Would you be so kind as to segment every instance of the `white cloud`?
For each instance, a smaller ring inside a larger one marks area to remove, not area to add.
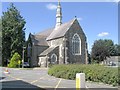
[[[98,36],[99,37],[101,37],[109,35],[109,33],[107,32],[101,32],[103,33],[99,33]]]
[[[79,21],[81,21],[83,19],[80,17],[76,19]]]
[[[120,0],[104,0],[107,2],[114,2],[118,3]]]
[[[51,10],[55,10],[57,7],[57,5],[51,3],[46,5],[47,9]]]
[[[115,2],[119,2],[120,0],[114,0]]]

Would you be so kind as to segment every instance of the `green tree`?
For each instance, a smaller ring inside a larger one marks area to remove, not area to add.
[[[18,52],[22,57],[22,48],[25,41],[25,27],[24,29],[25,23],[26,23],[24,19],[20,14],[20,13],[13,4],[14,3],[11,3],[9,8],[8,8],[6,12],[3,12],[2,21],[2,42],[3,40],[2,44],[3,48],[2,46],[2,56],[3,64],[6,65],[7,65],[7,60],[11,58],[12,55],[16,52]]]
[[[7,66],[11,68],[16,68],[20,66],[21,59],[20,55],[16,52],[16,54],[15,52],[12,58],[11,57],[10,64]]]
[[[2,20],[0,18],[0,67],[2,64]]]
[[[114,56],[120,56],[120,45],[119,44],[115,44],[114,46],[115,50]]]
[[[92,51],[91,54],[92,60],[94,60],[98,63],[106,59],[106,57],[111,57],[109,56],[114,55],[114,44],[112,40],[110,40],[104,39],[106,40],[99,39],[101,40],[96,40],[93,45],[92,47]]]

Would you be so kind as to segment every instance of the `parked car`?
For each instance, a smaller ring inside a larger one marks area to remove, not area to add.
[[[27,68],[31,67],[30,66],[28,62],[24,62],[23,65],[23,67]]]
[[[108,65],[109,66],[116,66],[116,64],[115,63],[111,61]]]

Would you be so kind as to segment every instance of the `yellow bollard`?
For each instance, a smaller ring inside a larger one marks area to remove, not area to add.
[[[80,78],[76,78],[76,90],[80,90]]]
[[[81,88],[85,88],[85,74],[83,73],[77,73],[76,76],[76,90],[80,90]]]

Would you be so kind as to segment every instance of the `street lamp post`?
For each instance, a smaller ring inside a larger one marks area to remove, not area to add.
[[[24,65],[23,67],[24,63],[24,49],[27,47],[23,47],[23,52],[22,63],[22,68],[24,68]]]

